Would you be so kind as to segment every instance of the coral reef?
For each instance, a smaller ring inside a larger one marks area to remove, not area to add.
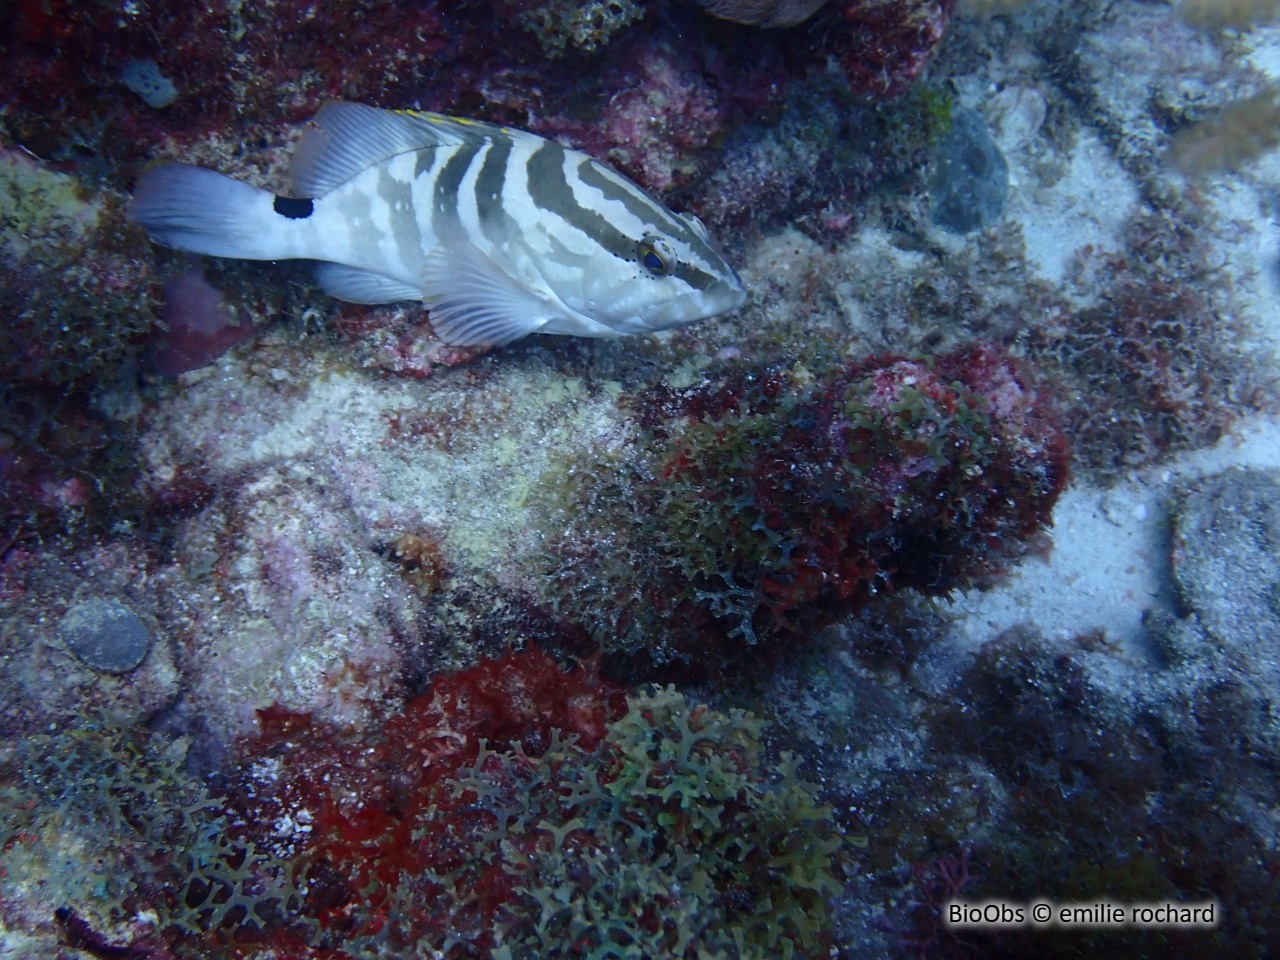
[[[660,195],[689,190],[714,164],[716,151],[728,129],[765,103],[775,100],[784,81],[779,60],[765,49],[756,62],[747,63],[740,52],[709,51],[709,60],[695,63],[678,39],[661,33],[656,37],[635,37],[626,44],[626,55],[611,63],[604,74],[602,86],[609,94],[584,116],[581,108],[546,113],[536,118],[531,128],[544,136],[570,140]]]
[[[824,900],[835,891],[829,863],[839,841],[808,786],[797,780],[789,756],[772,765],[763,762],[759,721],[739,710],[724,714],[691,704],[672,688],[626,698],[584,669],[563,673],[549,657],[531,648],[442,678],[391,721],[372,749],[333,736],[308,718],[269,710],[263,732],[249,748],[240,796],[250,822],[272,822],[307,811],[293,862],[307,876],[307,912],[318,921],[317,945],[329,941],[347,957],[431,952],[457,958],[495,950],[512,957],[589,956],[625,948],[653,957],[687,958],[726,948],[743,957],[823,955]]]
[[[86,385],[68,388],[18,386],[0,381],[4,401],[0,411],[0,560],[22,544],[35,545],[40,539],[84,535],[135,522],[144,506],[133,487],[139,465],[132,456],[137,426],[94,409]]]
[[[609,152],[608,160],[660,194],[688,184],[698,170],[696,161],[722,134],[729,117],[720,96],[704,78],[680,63],[675,50],[666,45],[645,48],[636,61],[635,72],[626,78],[607,104],[601,124],[601,134],[615,145]]]
[[[1151,622],[1149,640],[1162,652],[1126,651],[1100,634],[1052,639],[1030,628],[1015,629],[964,656],[935,615],[879,603],[770,677],[758,695],[775,706],[772,733],[780,745],[794,745],[813,756],[836,816],[854,846],[857,871],[834,906],[833,920],[843,956],[918,956],[1067,957],[1118,951],[1137,957],[1157,957],[1175,951],[1194,957],[1265,956],[1276,949],[1276,723],[1268,703],[1274,672],[1271,650],[1226,650],[1198,627],[1195,618]],[[945,902],[956,894],[971,903],[1216,902],[1223,913],[1217,928],[957,929],[943,922]],[[890,628],[931,633],[931,644],[913,649],[911,667],[882,662],[883,619]]]
[[[955,0],[845,0],[836,6],[843,25],[832,39],[833,51],[855,92],[874,99],[895,97],[903,93],[920,77],[941,44],[955,6]]]
[[[1011,931],[976,937],[990,956],[1022,956],[1029,948],[1041,955],[1065,956],[1102,949],[1121,949],[1134,956],[1160,956],[1173,949],[1191,956],[1212,957],[1235,951],[1262,955],[1275,947],[1275,874],[1257,852],[1253,805],[1274,803],[1274,777],[1244,743],[1228,747],[1218,739],[1225,729],[1249,730],[1256,702],[1233,684],[1202,680],[1135,685],[1136,704],[1110,692],[1088,666],[1089,655],[1046,646],[1042,638],[1022,634],[982,650],[950,704],[939,706],[934,735],[961,754],[982,760],[1009,791],[998,835],[971,843],[969,858],[975,878],[965,893],[972,901],[1015,891],[1062,902],[1086,901],[1101,891],[1121,903],[1216,900],[1233,908],[1216,931],[1170,928],[1149,939],[1143,931],[1064,931],[1046,938],[1039,932]]]
[[[0,303],[5,308],[0,330],[0,398],[0,560],[13,544],[27,538],[62,535],[110,526],[136,502],[129,489],[136,469],[128,454],[135,431],[126,418],[108,413],[109,402],[94,403],[133,376],[143,340],[156,322],[154,268],[146,259],[144,241],[125,224],[122,195],[113,189],[87,189],[81,180],[10,146],[0,132]]]
[[[145,243],[125,222],[121,195],[101,190],[87,197],[79,180],[14,149],[0,149],[0,300],[11,306],[0,329],[0,349],[6,358],[4,380],[10,383],[65,384],[93,375],[108,378],[154,324],[153,274],[144,254]]]
[[[643,52],[651,42],[671,44],[676,60],[672,72],[693,78],[712,77],[719,94],[737,104],[736,115],[747,116],[768,84],[752,77],[762,60],[777,59],[777,46],[764,39],[739,46],[718,40],[709,18],[665,5],[652,23],[641,19],[645,7],[632,0],[549,0],[540,4],[422,5],[391,15],[376,2],[323,3],[308,9],[288,38],[275,36],[271,10],[239,4],[138,6],[123,13],[102,0],[82,5],[22,3],[1,39],[7,55],[0,67],[14,92],[4,128],[10,139],[42,158],[113,179],[130,176],[148,154],[211,151],[244,164],[235,146],[243,129],[257,143],[281,143],[289,127],[309,118],[328,99],[356,99],[384,106],[417,106],[544,130],[581,124],[581,145],[595,152],[591,121],[614,96],[644,79]],[[656,120],[681,93],[667,88],[649,99]],[[581,69],[582,60],[608,43],[606,71]],[[129,81],[159,104],[170,98],[162,79],[173,78],[173,100],[158,108],[127,92]],[[686,32],[720,52],[717,61],[705,63]],[[613,142],[608,146],[644,150],[639,144]],[[61,94],[52,104],[43,92],[53,88]]]
[[[278,31],[273,8],[237,3],[156,5],[141,3],[125,6],[100,0],[82,4],[18,2],[4,33],[6,82],[13,95],[6,125],[11,136],[45,159],[65,159],[113,170],[136,159],[168,136],[194,140],[240,118],[251,123],[297,121],[313,113],[325,99],[355,95],[388,102],[407,102],[435,75],[452,32],[432,6],[417,6],[390,14],[377,3],[322,3],[301,16],[287,37]],[[121,72],[138,63],[151,63],[157,75],[174,78],[174,100],[159,110],[128,92]]]
[[[226,743],[256,729],[256,710],[278,702],[291,710],[313,712],[326,722],[353,729],[377,724],[400,689],[402,661],[397,639],[412,635],[417,592],[371,550],[364,530],[335,477],[302,461],[249,472],[235,488],[212,499],[176,523],[177,555],[161,576],[184,579],[185,603],[172,628],[186,681],[185,706],[199,718],[201,735]]]
[[[782,225],[803,230],[825,244],[834,243],[874,215],[885,191],[924,189],[930,151],[951,126],[951,99],[945,91],[921,83],[896,100],[872,105],[860,101],[842,78],[826,76],[792,88],[777,121],[745,127],[725,140],[721,165],[711,173],[700,191],[698,213],[719,236],[743,229],[772,230]]]
[[[546,598],[563,617],[588,627],[606,651],[666,661],[738,656],[726,643],[783,635],[801,637],[879,594],[909,587],[939,596],[992,574],[1044,525],[1066,478],[1066,446],[1038,394],[994,347],[980,346],[927,362],[881,357],[847,364],[816,374],[801,366],[744,372],[683,395],[651,396],[639,415],[651,431],[643,448],[653,450],[637,465],[605,453],[563,467],[561,513],[552,514]]]
[[[1275,33],[1231,34],[1274,12],[1274,3],[982,0],[695,3],[690,0],[276,4],[18,0],[0,24],[0,295],[5,311],[0,442],[0,951],[34,960],[539,956],[1264,956],[1278,953],[1275,474],[1227,472],[1180,484],[1161,528],[1163,476],[1275,398],[1262,326],[1276,318],[1272,133]],[[609,161],[709,224],[752,294],[741,312],[649,340],[525,343],[493,352],[444,348],[412,305],[354,306],[319,295],[307,270],[220,263],[150,249],[119,213],[144,162],[179,157],[279,190],[297,128],[331,97],[438,110],[534,130]],[[938,911],[955,894],[977,900],[1216,899],[1230,910],[1215,931],[955,932]],[[1120,484],[1146,485],[1143,572],[1172,586],[1124,599],[1134,636],[1069,621],[1091,593],[1048,561],[1130,513]],[[930,207],[928,158],[936,152],[1009,168],[1002,210],[969,234],[938,227]],[[1058,525],[1099,508],[1049,555],[1048,526],[1069,462],[1078,485]],[[982,123],[994,132],[978,159],[944,140]],[[1004,600],[1024,625],[1003,634],[981,614]],[[687,689],[617,687],[638,678],[699,683]]]

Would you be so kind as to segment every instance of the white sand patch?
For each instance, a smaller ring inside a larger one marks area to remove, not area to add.
[[[1051,185],[1037,188],[1030,182],[1012,191],[1006,215],[1020,224],[1025,242],[1027,261],[1039,277],[1056,284],[1063,282],[1073,258],[1087,246],[1098,252],[1119,250],[1118,236],[1138,203],[1138,192],[1132,180],[1107,148],[1092,133],[1084,132],[1063,177]]]
[[[1143,611],[1154,609],[1174,612],[1169,560],[1169,496],[1176,480],[1208,475],[1234,467],[1280,469],[1280,420],[1258,419],[1214,447],[1184,455],[1172,463],[1137,475],[1107,491],[1085,485],[1068,488],[1054,510],[1053,549],[1049,557],[1024,561],[1001,587],[959,598],[949,606],[958,617],[952,640],[970,650],[1015,626],[1028,623],[1049,636],[1068,637],[1095,630],[1105,630],[1108,637],[1129,648],[1141,640]]]
[[[1253,67],[1263,73],[1272,81],[1280,80],[1280,25],[1257,26],[1240,38],[1241,49],[1245,54],[1244,59]]]

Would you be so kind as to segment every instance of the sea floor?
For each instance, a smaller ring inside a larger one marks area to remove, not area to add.
[[[0,826],[0,958],[215,956],[163,934],[159,919],[98,875],[142,866],[74,820],[75,790],[67,784],[30,799],[22,741],[83,714],[146,727],[175,764],[218,796],[269,707],[283,708],[354,742],[369,741],[435,678],[530,644],[590,662],[590,641],[611,628],[588,584],[554,596],[571,578],[546,560],[559,532],[580,520],[561,497],[582,472],[643,460],[642,398],[688,398],[742,369],[804,369],[811,339],[849,363],[865,356],[942,355],[976,341],[998,343],[1058,409],[1073,459],[1049,525],[981,578],[946,591],[886,591],[804,636],[737,648],[742,669],[687,669],[688,649],[619,660],[618,679],[678,681],[684,695],[723,711],[746,707],[769,723],[762,748],[771,760],[791,750],[842,840],[825,939],[806,956],[1169,956],[1267,955],[1280,949],[1280,712],[1280,404],[1280,159],[1273,134],[1215,120],[1234,103],[1280,89],[1280,26],[1211,35],[1182,23],[1166,2],[1084,4],[1073,37],[1051,37],[1059,4],[1038,1],[959,15],[926,80],[985,122],[1008,168],[1008,195],[994,221],[960,234],[931,218],[928,193],[875,193],[866,212],[831,208],[828,218],[855,226],[826,236],[783,222],[720,237],[750,294],[743,311],[649,339],[589,342],[543,337],[487,352],[450,351],[407,308],[382,308],[372,336],[335,335],[301,269],[282,282],[305,306],[204,367],[165,381],[121,382],[96,391],[96,410],[136,431],[139,491],[166,520],[162,534],[123,514],[105,536],[11,545],[0,568],[1,761],[21,770],[0,795],[15,826]],[[936,918],[949,896],[973,900],[1219,903],[1217,928],[951,929]],[[66,615],[92,597],[119,600],[148,635],[137,665],[127,649],[78,650]],[[273,827],[274,851],[306,845],[305,804]],[[339,956],[247,940],[225,956]],[[591,545],[591,570],[629,549],[622,534]],[[742,140],[727,149],[728,176],[756,155]],[[587,610],[572,643],[556,632],[566,612]]]

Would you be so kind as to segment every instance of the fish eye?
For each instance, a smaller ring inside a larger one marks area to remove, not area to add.
[[[660,277],[669,275],[674,267],[676,260],[674,251],[669,243],[661,237],[646,235],[637,246],[637,251],[639,262],[653,276]]]

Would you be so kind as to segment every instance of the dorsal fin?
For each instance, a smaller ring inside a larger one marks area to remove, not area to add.
[[[490,138],[499,129],[482,122],[461,120],[430,112],[385,110],[357,103],[333,101],[323,106],[302,136],[291,163],[290,174],[293,195],[313,198],[322,196],[360,172],[393,156],[410,151]]]

